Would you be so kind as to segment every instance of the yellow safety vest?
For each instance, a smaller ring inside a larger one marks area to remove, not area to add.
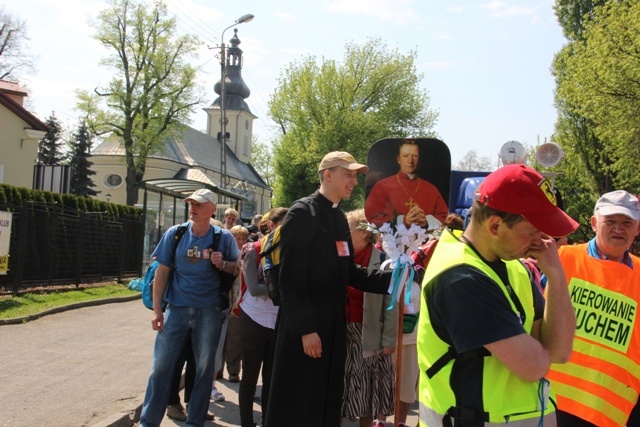
[[[640,390],[640,326],[637,321],[640,298],[640,259],[631,255],[633,270],[623,263],[596,259],[588,255],[587,244],[574,246],[564,246],[560,248],[560,256],[569,286],[569,291],[576,314],[576,332],[572,355],[568,363],[561,365],[552,364],[549,377],[553,382],[558,398],[558,408],[601,427],[624,426],[639,396]]]
[[[528,382],[521,379],[507,369],[500,361],[483,348],[478,351],[486,351],[483,360],[482,398],[484,408],[459,408],[455,396],[450,384],[450,378],[455,361],[450,359],[444,364],[442,356],[446,353],[453,351],[449,344],[441,340],[433,329],[428,310],[423,308],[419,321],[417,345],[420,371],[419,393],[420,409],[420,426],[428,426],[451,425],[451,416],[477,417],[483,414],[485,426],[492,426],[537,427],[541,416],[554,412],[555,408],[543,397],[546,380],[538,382]],[[519,310],[505,285],[494,271],[467,245],[458,240],[451,232],[444,232],[426,271],[422,289],[429,286],[433,278],[452,267],[464,264],[475,268],[493,280],[502,290],[514,311],[518,313],[523,309],[525,319],[523,327],[530,334],[534,319],[534,311],[532,289],[528,273],[524,266],[517,260],[505,262],[511,286],[521,304]],[[424,290],[420,306],[427,307]]]

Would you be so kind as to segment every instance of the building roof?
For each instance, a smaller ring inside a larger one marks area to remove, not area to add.
[[[28,94],[26,90],[19,86],[18,82],[12,82],[0,79],[0,92],[3,92],[7,94],[25,96]]]
[[[220,188],[215,181],[203,174],[196,178],[180,178],[178,174],[175,178],[145,180],[140,183],[140,188],[151,189],[165,193],[173,194],[178,197],[185,198],[196,190],[205,188],[233,199],[247,201],[248,199],[244,196],[235,192]]]
[[[221,163],[221,151],[220,142],[209,135],[187,126],[178,136],[167,138],[167,143],[157,152],[150,154],[150,158],[162,159],[172,161],[185,166],[174,177],[178,179],[188,179],[197,180],[198,173],[207,176],[207,180],[211,180],[206,171],[219,172]],[[260,176],[251,165],[240,161],[232,151],[227,146],[226,156],[227,175],[237,180],[243,180],[248,184],[263,188],[269,188]],[[125,150],[120,140],[116,137],[111,137],[92,150],[91,156],[125,156]],[[203,172],[196,168],[204,169]]]
[[[23,107],[11,98],[6,94],[0,91],[0,105],[4,106],[29,125],[32,129],[45,132],[49,131],[48,126],[30,112]]]

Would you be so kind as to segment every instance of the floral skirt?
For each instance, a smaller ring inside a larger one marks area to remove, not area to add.
[[[393,355],[386,355],[381,352],[373,356],[364,358],[362,347],[362,323],[347,323],[347,354],[345,366],[345,383],[341,416],[350,419],[365,417],[376,418],[378,414],[389,415],[393,414],[394,404],[394,389],[395,377],[392,359]]]

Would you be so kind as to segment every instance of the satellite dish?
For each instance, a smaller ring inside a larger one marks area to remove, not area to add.
[[[556,143],[550,142],[541,145],[536,151],[536,159],[541,166],[546,167],[552,167],[556,165],[565,157],[565,153],[560,146]]]
[[[524,146],[518,141],[513,140],[507,142],[501,147],[500,151],[499,156],[503,163],[503,165],[518,164],[524,164],[525,162],[526,154]]]

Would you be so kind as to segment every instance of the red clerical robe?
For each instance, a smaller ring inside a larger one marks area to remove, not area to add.
[[[416,204],[424,211],[425,215],[432,215],[444,223],[448,214],[448,207],[437,188],[427,181],[418,177],[411,179],[404,173],[400,173],[380,180],[373,187],[366,200],[365,207],[365,213],[368,220],[378,226],[393,219],[394,211],[398,215],[406,215],[412,206]]]

